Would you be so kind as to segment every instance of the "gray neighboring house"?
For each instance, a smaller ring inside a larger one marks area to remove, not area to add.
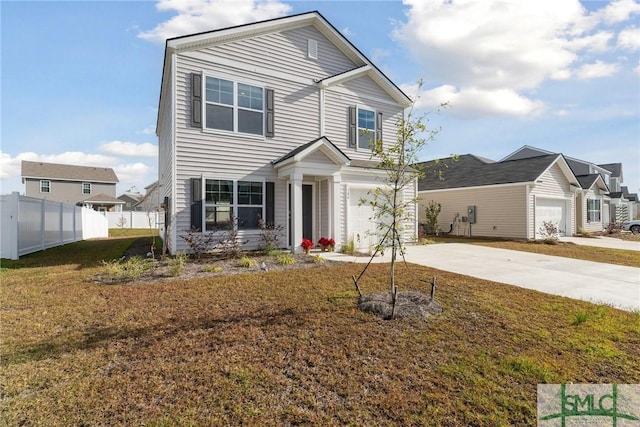
[[[25,186],[25,195],[29,197],[45,199],[52,201],[83,206],[100,211],[119,211],[124,202],[116,198],[116,186],[118,179],[113,169],[109,168],[26,161],[22,161],[21,170],[22,181]]]
[[[540,231],[545,222],[553,222],[558,228],[561,235],[572,235],[576,230],[576,194],[580,189],[578,180],[562,154],[552,154],[497,162],[470,154],[460,156],[456,162],[452,157],[423,163],[426,176],[418,181],[419,211],[419,221],[424,223],[426,206],[432,201],[440,203],[442,209],[438,218],[439,228],[443,231],[458,235],[530,239],[543,237]]]
[[[125,203],[122,206],[122,211],[142,211],[142,207],[139,207],[139,205],[142,200],[144,196],[139,194],[125,193],[117,197],[118,199]]]
[[[259,218],[283,227],[282,246],[299,252],[303,237],[317,242],[321,237],[334,238],[338,247],[352,241],[358,250],[369,251],[378,241],[371,206],[359,202],[380,184],[385,172],[375,169],[369,144],[374,139],[395,143],[397,124],[412,101],[347,39],[317,11],[270,20],[169,39],[166,44],[156,133],[159,139],[159,183],[161,200],[167,197],[168,215],[167,245],[172,254],[189,249],[181,237],[190,230],[207,233],[230,227],[230,218],[237,217],[239,238],[257,246],[260,238]],[[417,222],[413,219],[404,224],[405,239],[410,240],[417,234]],[[416,193],[413,186],[404,193],[411,197]]]
[[[583,224],[578,225],[588,231],[600,231],[611,222],[622,222],[634,218],[638,211],[638,204],[632,200],[635,197],[628,198],[623,190],[623,172],[621,163],[597,164],[565,155],[566,160],[576,176],[589,180],[588,177],[598,174],[602,177],[606,190],[602,187],[602,183],[595,183],[595,187],[589,187],[596,191],[591,192],[587,189],[577,208],[583,212],[591,212]],[[553,152],[539,148],[525,145],[501,160],[512,160],[549,154],[553,154]],[[601,211],[600,219],[598,222],[596,214],[597,209]],[[601,222],[601,228],[596,224]]]

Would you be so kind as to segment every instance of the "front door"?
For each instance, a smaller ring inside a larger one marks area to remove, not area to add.
[[[302,184],[302,214],[303,238],[305,238],[313,241],[313,186],[310,184]],[[289,245],[292,246],[291,235],[292,226],[291,203],[291,185],[289,185],[289,204],[288,208],[289,212],[288,219],[289,217]]]

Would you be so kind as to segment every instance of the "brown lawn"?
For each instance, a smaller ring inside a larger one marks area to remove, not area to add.
[[[435,318],[386,321],[355,310],[356,297],[350,276],[359,273],[362,265],[327,266],[131,285],[101,285],[90,281],[100,269],[98,259],[119,257],[133,239],[82,242],[28,256],[17,262],[3,262],[0,290],[1,421],[7,425],[136,425],[159,426],[190,425],[430,425],[457,426],[536,425],[536,384],[541,383],[640,383],[640,314],[628,312],[416,266],[398,267],[399,288],[428,291],[424,280],[436,274],[439,286],[436,295],[447,311]],[[374,265],[361,284],[366,293],[386,288],[387,266]]]

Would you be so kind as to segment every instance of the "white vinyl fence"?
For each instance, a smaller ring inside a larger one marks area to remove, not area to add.
[[[109,228],[143,228],[147,229],[150,228],[154,229],[159,228],[159,223],[163,221],[162,212],[122,211],[124,212],[106,212]]]
[[[17,259],[23,255],[77,241],[93,238],[108,237],[108,222],[105,216],[94,210],[73,205],[22,196],[16,192],[9,195],[0,195],[0,214],[1,222],[0,235],[1,247],[0,258]]]

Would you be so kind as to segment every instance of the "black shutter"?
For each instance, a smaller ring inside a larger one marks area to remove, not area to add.
[[[274,120],[274,112],[275,108],[274,95],[274,89],[266,89],[266,124],[265,137],[275,137]]]
[[[191,190],[191,228],[196,229],[202,231],[202,206],[201,183],[201,179],[195,178],[190,178]]]
[[[202,77],[200,74],[192,73],[191,76],[191,126],[195,127],[202,128]]]
[[[265,222],[268,224],[273,224],[275,220],[275,201],[274,186],[275,188],[274,182],[266,182],[266,215]]]
[[[381,141],[382,141],[382,125],[383,117],[381,112],[378,112],[376,118],[376,142]]]
[[[351,148],[356,148],[357,142],[357,113],[356,108],[357,107],[353,106],[349,108],[348,125],[348,146]]]

